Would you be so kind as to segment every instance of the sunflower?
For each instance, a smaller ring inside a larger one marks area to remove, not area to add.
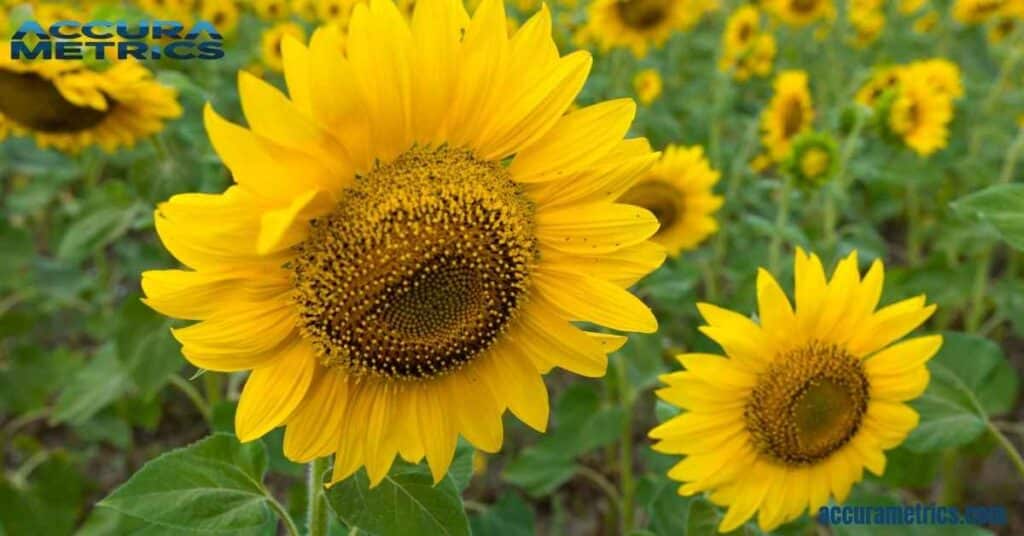
[[[237,28],[240,14],[237,6],[234,0],[202,0],[200,7],[199,14],[201,19],[211,22],[218,31],[225,35],[232,35]]]
[[[767,76],[771,71],[776,51],[775,39],[770,33],[760,31],[760,13],[755,6],[746,5],[737,9],[728,19],[722,38],[722,51],[719,61],[719,69],[724,72],[732,72],[734,78],[740,81],[748,80],[752,76]]]
[[[776,78],[774,84],[774,94],[767,109],[761,115],[762,141],[773,159],[778,162],[786,158],[790,148],[790,143],[795,136],[810,128],[814,115],[806,71],[792,70],[780,73]]]
[[[264,64],[271,69],[278,72],[282,71],[283,67],[283,41],[287,35],[298,40],[305,40],[305,31],[300,25],[290,22],[282,22],[264,30],[261,39],[261,57]]]
[[[688,29],[695,25],[706,12],[712,10],[714,5],[706,0],[596,0],[589,6],[589,19],[586,34],[595,38],[601,49],[606,51],[612,48],[623,47],[631,49],[636,57],[644,57],[651,46],[661,47],[673,32]]]
[[[347,54],[340,54],[336,33],[319,29],[306,47],[291,38],[284,40],[284,75],[290,98],[253,76],[239,74],[240,94],[249,129],[227,122],[208,106],[205,121],[212,144],[237,182],[221,194],[181,194],[157,207],[155,225],[163,243],[188,269],[145,272],[142,281],[147,303],[165,315],[201,321],[173,332],[186,358],[197,367],[218,371],[252,370],[240,399],[235,423],[238,436],[247,442],[285,424],[284,454],[299,463],[336,453],[331,484],[365,466],[373,486],[384,478],[396,455],[415,463],[425,457],[436,481],[444,477],[460,434],[482,451],[497,452],[502,442],[502,416],[506,408],[532,428],[545,430],[549,409],[542,375],[556,366],[587,376],[604,375],[607,354],[625,343],[624,336],[583,331],[575,321],[626,331],[653,332],[657,324],[648,307],[624,289],[664,262],[664,251],[647,239],[657,231],[657,219],[646,209],[614,202],[658,158],[643,138],[623,139],[636,111],[631,99],[608,101],[565,113],[583,86],[592,62],[586,51],[560,56],[551,37],[551,13],[544,7],[510,38],[501,0],[485,0],[463,32],[465,13],[457,0],[418,0],[411,26],[389,0],[356,5],[351,21]]]
[[[912,28],[915,33],[922,34],[930,33],[936,26],[940,19],[940,15],[936,10],[932,9],[925,12],[913,22]]]
[[[633,84],[638,100],[642,105],[647,106],[657,99],[662,94],[663,84],[662,79],[659,73],[656,69],[650,68],[642,70],[635,75],[633,80]]]
[[[315,7],[316,16],[321,21],[327,23],[335,23],[341,28],[346,28],[348,24],[351,13],[355,0],[316,0]]]
[[[766,532],[801,515],[808,508],[814,513],[832,497],[838,504],[845,501],[854,482],[861,480],[864,468],[879,476],[885,471],[885,451],[898,446],[918,423],[918,414],[905,403],[923,393],[930,377],[925,364],[942,346],[941,335],[923,336],[892,344],[929,319],[935,308],[919,296],[876,310],[883,284],[883,265],[877,259],[861,279],[856,251],[840,262],[829,282],[818,257],[797,250],[795,258],[795,309],[772,275],[760,269],[757,279],[758,320],[706,303],[697,306],[707,324],[699,329],[722,347],[725,355],[692,353],[678,356],[685,370],[661,376],[667,386],[657,392],[661,399],[687,410],[651,431],[655,451],[686,456],[667,473],[670,478],[684,483],[678,490],[683,496],[708,491],[712,502],[729,507],[718,528],[724,533],[733,530],[757,513],[759,526]]]
[[[818,132],[808,131],[796,137],[793,141],[791,153],[784,166],[786,171],[792,176],[797,185],[805,189],[813,189],[821,186],[834,176],[838,168],[838,150],[835,140],[828,134]]]
[[[1005,0],[956,0],[953,6],[952,13],[954,20],[966,25],[979,24],[985,22],[1000,13],[1008,2]]]
[[[884,12],[880,9],[876,7],[863,7],[857,6],[855,2],[849,11],[849,17],[850,23],[854,30],[854,34],[853,43],[855,47],[862,48],[867,46],[874,42],[881,34],[885,26],[886,20]]]
[[[719,179],[720,173],[712,169],[705,157],[702,146],[678,147],[670,145],[664,151],[661,158],[636,184],[620,197],[620,202],[643,207],[650,211],[657,217],[660,227],[652,240],[665,248],[670,256],[676,256],[683,251],[693,249],[719,228],[713,215],[723,203],[723,197],[714,195],[713,188]]]
[[[302,20],[309,22],[315,21],[317,18],[317,4],[316,0],[291,0],[290,5],[290,11]]]
[[[907,15],[915,13],[927,4],[927,0],[900,0],[898,3],[898,11],[902,14]]]
[[[259,18],[272,21],[284,19],[289,16],[289,2],[286,0],[251,0],[250,4]]]
[[[8,42],[0,42],[0,115],[14,134],[33,136],[40,147],[53,147],[64,152],[75,153],[90,145],[96,145],[111,153],[119,147],[133,145],[136,141],[161,131],[166,120],[177,118],[182,114],[175,91],[154,81],[150,72],[139,63],[131,61],[115,62],[104,71],[95,70],[78,61],[35,62],[11,60]]]
[[[824,20],[834,18],[835,10],[832,0],[765,0],[766,8],[785,23],[794,26],[805,26],[819,20]]]
[[[886,125],[891,133],[897,136],[909,147],[922,156],[927,156],[946,146],[948,142],[948,123],[952,120],[953,110],[951,97],[934,86],[925,78],[912,76],[903,76],[900,81],[896,95],[888,106]]]
[[[957,100],[964,95],[964,90],[958,65],[946,59],[940,58],[934,58],[909,64],[903,74],[907,77],[922,78],[935,90]]]
[[[738,52],[747,50],[760,32],[760,13],[756,6],[748,4],[738,8],[729,16],[723,35],[723,46],[726,51]]]
[[[855,101],[868,107],[874,107],[881,97],[885,95],[887,91],[893,90],[898,86],[901,74],[904,68],[900,66],[890,66],[875,69],[870,78],[855,94]]]

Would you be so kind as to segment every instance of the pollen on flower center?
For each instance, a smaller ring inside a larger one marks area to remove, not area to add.
[[[619,0],[616,5],[619,14],[625,25],[639,30],[648,29],[657,25],[665,19],[668,11],[668,2],[671,0]]]
[[[52,82],[34,73],[18,73],[0,70],[0,114],[21,125],[36,131],[58,133],[71,133],[86,130],[100,124],[117,103],[109,99],[107,110],[100,110],[71,103],[62,96]]]
[[[446,148],[415,148],[361,176],[345,191],[334,211],[313,221],[309,238],[302,244],[293,268],[303,334],[313,342],[327,366],[341,366],[356,374],[370,374],[391,379],[425,379],[454,371],[488,349],[509,323],[525,299],[530,268],[537,255],[533,207],[501,164],[479,160],[471,152]]]
[[[753,438],[755,447],[763,454],[781,464],[789,466],[799,466],[812,464],[825,458],[846,444],[858,431],[867,408],[869,385],[861,361],[838,346],[813,342],[777,357],[760,377],[746,405],[744,415],[746,425]]]

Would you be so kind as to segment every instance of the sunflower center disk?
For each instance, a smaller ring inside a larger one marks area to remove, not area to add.
[[[36,131],[58,133],[73,133],[89,129],[101,123],[117,103],[108,101],[108,109],[104,111],[86,107],[76,106],[63,97],[52,82],[34,73],[17,73],[0,70],[0,113],[19,124]]]
[[[313,221],[310,237],[302,244],[293,268],[302,332],[314,343],[327,366],[340,366],[357,375],[370,374],[389,379],[425,379],[455,371],[489,348],[510,322],[525,299],[529,270],[537,254],[533,207],[500,164],[478,160],[470,152],[441,148],[437,149],[416,148],[360,177],[343,193],[336,210]]]
[[[745,408],[744,417],[757,449],[764,455],[786,466],[800,466],[813,464],[825,458],[846,444],[858,431],[867,408],[869,386],[861,361],[839,347],[815,342],[780,356],[760,377]]]
[[[783,128],[783,136],[788,139],[800,132],[804,122],[803,107],[800,101],[795,98],[790,98],[785,103],[782,120]]]
[[[664,20],[668,12],[670,0],[620,0],[617,4],[617,9],[623,23],[627,26],[635,29],[642,30],[648,29],[656,26]]]
[[[685,197],[679,191],[671,185],[660,181],[650,181],[639,183],[630,188],[621,198],[619,202],[643,207],[653,213],[660,225],[659,229],[655,235],[657,237],[669,230],[676,221],[681,220],[685,212]]]

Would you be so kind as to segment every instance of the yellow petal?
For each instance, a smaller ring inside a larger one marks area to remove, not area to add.
[[[240,441],[245,442],[259,438],[274,428],[283,424],[305,397],[317,366],[314,351],[305,340],[298,339],[291,347],[283,351],[280,357],[267,366],[254,369],[247,380],[239,401],[235,417],[235,430]]]
[[[333,369],[325,369],[313,379],[306,398],[289,419],[287,423],[283,444],[284,453],[287,458],[297,463],[306,463],[314,459],[326,456],[336,450],[339,436],[343,433],[342,427],[348,400],[348,385],[343,373]]]
[[[419,68],[412,78],[414,111],[413,118],[415,135],[418,141],[429,144],[440,141],[443,135],[444,117],[450,104],[458,71],[457,57],[459,48],[460,30],[467,22],[461,3],[456,0],[417,0],[412,22],[415,64]]]
[[[257,367],[277,357],[277,350],[292,337],[296,335],[296,315],[293,304],[286,300],[273,300],[265,302],[244,303],[219,311],[208,319],[184,328],[172,330],[172,334],[182,345],[182,353],[195,366],[210,370],[229,372]]]
[[[538,241],[545,247],[572,254],[591,255],[605,254],[643,242],[656,232],[659,225],[655,216],[647,210],[636,206],[621,204],[596,204],[538,211],[536,216]]]
[[[652,333],[657,330],[657,321],[650,309],[634,295],[614,284],[587,276],[566,276],[554,272],[537,270],[533,278],[538,295],[536,299],[543,299],[571,320],[586,321],[623,331],[646,333]]]

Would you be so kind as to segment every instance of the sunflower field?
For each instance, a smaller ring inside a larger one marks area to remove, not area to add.
[[[1024,163],[1024,0],[467,0],[0,0],[0,536],[121,535],[826,535],[1020,535],[1024,529]]]

